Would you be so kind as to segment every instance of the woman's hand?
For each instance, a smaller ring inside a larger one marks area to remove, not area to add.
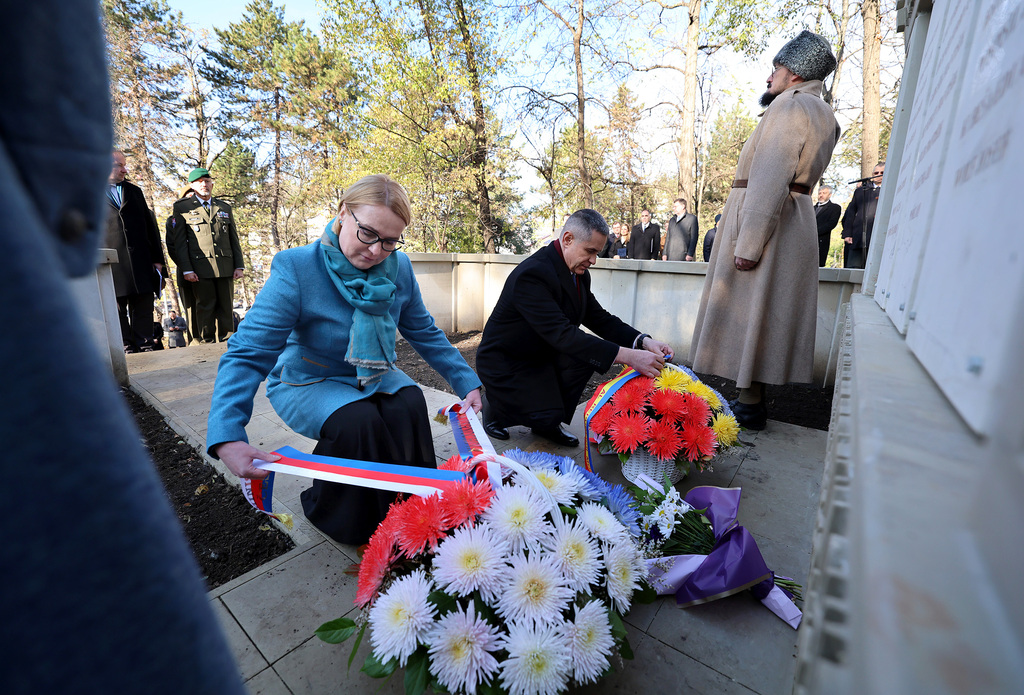
[[[463,404],[472,408],[474,412],[479,414],[482,409],[482,400],[479,388],[468,393],[466,397],[463,401]]]
[[[267,477],[270,471],[255,468],[252,464],[254,460],[276,461],[280,459],[279,455],[259,450],[242,441],[233,441],[220,444],[215,449],[215,453],[236,476],[243,478],[261,479]]]

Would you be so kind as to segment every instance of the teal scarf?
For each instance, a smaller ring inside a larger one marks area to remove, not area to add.
[[[389,254],[382,262],[365,271],[353,267],[340,248],[338,237],[331,229],[332,221],[326,228],[321,240],[324,261],[330,278],[344,299],[354,309],[345,361],[356,367],[359,386],[381,379],[386,371],[394,367],[396,356],[395,348],[396,326],[389,312],[394,301],[397,289],[395,283],[398,273],[398,259],[394,253]]]

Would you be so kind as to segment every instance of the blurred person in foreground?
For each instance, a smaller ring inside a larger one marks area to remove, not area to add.
[[[812,382],[818,284],[818,252],[815,214],[809,193],[826,169],[841,131],[832,110],[821,98],[822,80],[836,68],[836,61],[826,38],[805,30],[778,51],[760,103],[765,108],[760,121],[741,151],[732,188],[718,230],[702,293],[690,353],[694,370],[735,380],[740,396],[731,406],[741,426],[758,431],[766,426],[765,383]]]
[[[9,13],[2,29],[6,69],[0,76],[5,102],[0,114],[0,176],[5,192],[5,208],[0,227],[0,325],[18,340],[4,340],[0,357],[10,369],[0,385],[0,396],[7,405],[0,426],[5,455],[0,508],[16,526],[0,548],[5,600],[0,692],[9,695],[56,693],[244,694],[245,690],[190,550],[124,400],[80,310],[76,295],[84,285],[70,281],[94,273],[108,205],[106,198],[111,162],[112,126],[100,8],[94,0],[38,0]]]
[[[267,379],[267,396],[278,415],[295,431],[318,442],[312,454],[434,468],[436,460],[426,403],[421,389],[396,366],[396,329],[477,413],[481,409],[480,380],[438,327],[424,305],[409,257],[397,249],[404,243],[402,235],[411,219],[411,202],[405,188],[385,175],[370,175],[347,188],[336,215],[317,242],[282,251],[273,258],[270,275],[220,361],[208,419],[207,449],[239,477],[264,478],[269,472],[253,467],[253,460],[276,460],[278,456],[249,446],[245,431],[259,384]],[[340,543],[355,545],[366,543],[397,496],[392,492],[318,480],[300,496],[304,512],[312,524]]]

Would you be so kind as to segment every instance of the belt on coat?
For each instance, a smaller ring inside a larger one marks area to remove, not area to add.
[[[789,183],[789,190],[800,194],[809,195],[812,187],[795,183]],[[731,188],[746,188],[748,184],[748,179],[735,179],[732,184]]]

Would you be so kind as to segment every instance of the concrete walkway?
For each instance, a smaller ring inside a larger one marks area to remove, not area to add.
[[[309,693],[405,693],[400,672],[383,684],[358,672],[368,649],[366,639],[350,670],[346,670],[350,646],[324,644],[312,634],[321,623],[344,615],[357,616],[353,603],[357,580],[344,572],[357,559],[356,548],[328,540],[306,522],[298,499],[307,479],[278,474],[275,481],[275,509],[295,514],[295,550],[209,593],[236,655],[239,668],[252,693],[270,695]],[[616,665],[616,672],[596,686],[581,689],[588,693],[731,693],[790,694],[795,678],[797,633],[746,592],[702,606],[679,610],[671,597],[635,607],[626,617],[635,659]],[[688,476],[678,486],[683,491],[697,485],[738,486],[744,490],[738,521],[753,533],[769,568],[806,584],[827,433],[770,421],[764,432],[741,434],[743,444],[716,462],[714,472]],[[207,415],[222,345],[197,346],[127,356],[132,388],[152,404],[187,441],[204,451]],[[287,445],[309,452],[315,443],[290,431],[274,413],[261,386],[248,432],[251,444],[269,451]],[[564,449],[533,438],[526,428],[512,428],[513,438],[499,447],[549,451],[582,460],[582,449]],[[616,456],[596,456],[595,470],[611,483],[624,483]],[[455,453],[454,439],[447,427],[433,423],[438,462]],[[428,407],[435,410],[452,402],[453,395],[425,388]],[[570,429],[582,438],[581,406]]]

